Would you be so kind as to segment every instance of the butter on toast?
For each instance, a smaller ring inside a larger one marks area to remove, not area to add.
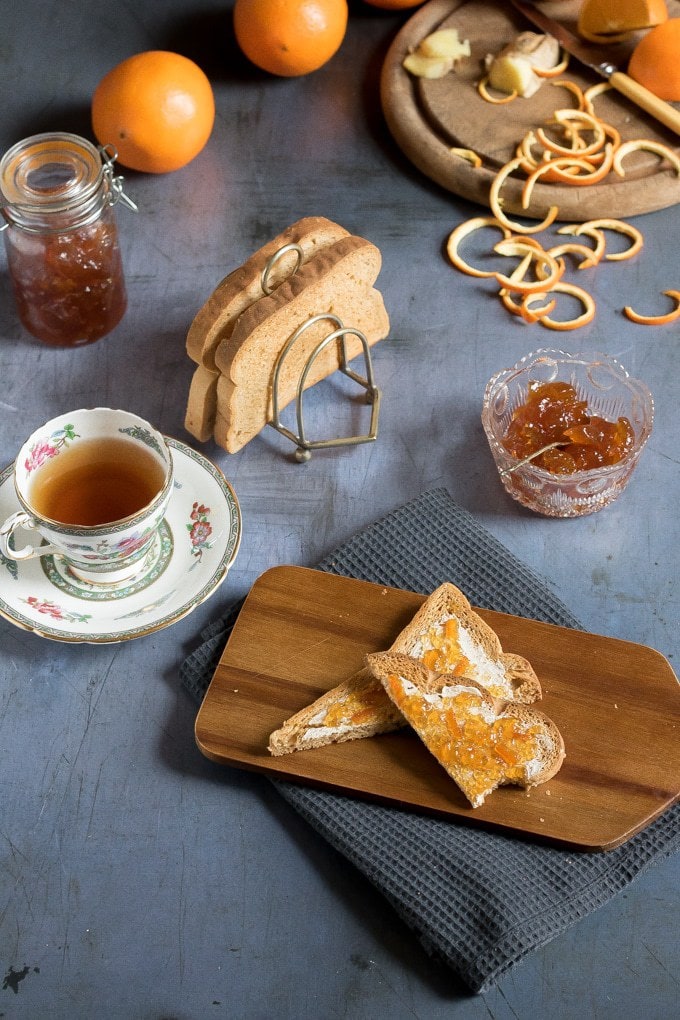
[[[473,611],[465,595],[452,583],[444,583],[429,596],[390,647],[389,652],[404,654],[419,660],[435,672],[469,677],[493,697],[518,703],[531,703],[542,698],[540,682],[529,662],[520,655],[504,652],[496,633]],[[406,722],[395,715],[394,708],[380,682],[371,672],[364,669],[337,686],[289,719],[270,738],[270,752],[278,754],[316,747],[339,740],[356,739],[390,731]]]
[[[382,296],[373,286],[382,267],[379,248],[362,238],[349,235],[324,248],[272,293],[253,304],[240,315],[230,335],[223,339],[216,351],[215,362],[221,374],[218,383],[215,441],[230,453],[239,450],[272,420],[272,389],[275,366],[283,348],[299,327],[316,316],[334,315],[347,327],[361,331],[370,346],[387,336],[389,320]],[[309,326],[290,349],[281,364],[278,389],[279,409],[283,408],[295,398],[299,381],[310,356],[317,346],[337,325],[331,320],[324,319]],[[339,343],[331,343],[314,358],[306,377],[305,387],[310,386],[335,372],[340,366]],[[348,361],[362,353],[361,341],[349,333],[346,338]]]
[[[402,654],[386,652],[369,654],[367,660],[370,670],[382,684],[386,693],[429,750],[452,778],[474,808],[481,806],[488,795],[502,785],[517,785],[526,789],[544,783],[560,769],[565,756],[563,738],[554,722],[532,706],[503,701],[493,697],[475,681],[462,676],[434,673],[417,660]]]

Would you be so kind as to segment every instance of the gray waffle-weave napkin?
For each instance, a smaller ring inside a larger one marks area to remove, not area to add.
[[[378,888],[417,935],[428,952],[448,965],[473,991],[481,992],[530,952],[550,940],[613,897],[646,868],[680,849],[680,806],[674,807],[641,833],[611,852],[582,854],[516,840],[511,837],[291,783],[275,781],[275,788],[302,816]],[[442,490],[432,489],[349,540],[318,565],[321,570],[427,594],[445,581],[454,581],[477,606],[580,629],[581,625],[543,583]],[[182,683],[199,701],[204,696],[240,607],[240,603],[203,632],[203,643],[181,666]]]

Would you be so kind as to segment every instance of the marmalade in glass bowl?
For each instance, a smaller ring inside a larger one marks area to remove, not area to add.
[[[535,512],[554,517],[575,517],[601,510],[620,495],[627,483],[651,432],[653,421],[653,400],[645,384],[632,378],[616,360],[599,353],[573,355],[563,351],[540,350],[525,357],[512,368],[500,371],[487,383],[481,419],[504,487],[513,498]]]

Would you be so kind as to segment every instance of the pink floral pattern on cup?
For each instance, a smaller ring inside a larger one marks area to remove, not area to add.
[[[47,438],[41,438],[31,446],[24,464],[26,471],[29,475],[48,460],[56,456],[64,446],[78,437],[72,424],[67,424],[62,428],[55,431]]]

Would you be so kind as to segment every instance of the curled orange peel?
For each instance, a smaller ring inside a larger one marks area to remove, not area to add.
[[[482,166],[482,160],[478,153],[469,148],[457,147],[452,147],[448,150],[451,154],[459,157],[472,165],[473,167],[478,168]]]
[[[604,251],[604,243],[599,259],[595,250],[585,245],[574,242],[564,242],[548,249],[548,254],[555,258],[560,258],[566,255],[572,255],[582,258],[576,268],[580,270],[593,267],[600,261],[601,255]]]
[[[568,320],[554,320],[547,314],[540,316],[539,320],[541,324],[553,330],[562,331],[570,331],[581,327],[591,322],[595,314],[595,301],[589,293],[577,285],[562,281],[558,281],[549,289],[553,292],[567,294],[577,299],[583,306],[584,310],[580,315]]]
[[[554,309],[556,305],[556,298],[551,298],[549,293],[545,292],[536,292],[534,293],[525,295],[520,306],[520,315],[528,323],[533,324],[551,313]],[[533,308],[533,303],[541,299],[544,303],[540,308]]]
[[[516,90],[511,93],[507,94],[502,97],[494,97],[488,90],[489,76],[485,75],[477,84],[477,89],[480,96],[487,102],[497,105],[503,105],[517,98],[518,94]]]
[[[523,234],[532,234],[537,233],[551,225],[557,217],[559,210],[558,206],[551,206],[543,220],[531,226],[521,224],[508,218],[502,210],[501,190],[507,178],[514,172],[522,167],[522,158],[515,157],[503,166],[496,175],[491,185],[489,196],[489,202],[491,210],[497,219],[512,231]]]
[[[541,165],[531,172],[523,187],[522,194],[522,205],[525,209],[529,207],[534,186],[539,178],[549,174],[552,179],[564,184],[578,186],[588,186],[603,180],[611,170],[613,155],[613,146],[608,142],[605,147],[603,160],[597,168],[590,161],[580,156],[571,156],[557,157]]]
[[[680,157],[672,150],[662,143],[646,139],[637,139],[624,142],[619,145],[615,154],[613,165],[613,171],[622,177],[626,175],[622,165],[625,158],[633,151],[642,150],[651,152],[669,161],[679,177],[680,175]]]
[[[557,80],[551,80],[550,84],[557,87],[561,87],[567,89],[575,98],[577,102],[577,109],[584,110],[589,113],[593,110],[588,110],[585,96],[583,91],[578,84],[568,79],[559,79]],[[539,73],[534,69],[535,73]]]
[[[575,236],[586,236],[592,239],[595,243],[592,253],[593,264],[598,264],[605,255],[606,243],[606,237],[602,230],[589,227],[587,223],[582,224],[568,224],[558,228],[557,233]]]
[[[613,87],[609,81],[602,81],[587,88],[584,92],[584,98],[586,102],[586,108],[594,102],[594,100],[604,93],[613,89]],[[590,112],[594,114],[593,110],[587,110]]]
[[[664,325],[675,321],[680,318],[680,291],[674,290],[666,290],[661,292],[672,299],[675,303],[675,307],[667,313],[653,316],[645,315],[635,312],[631,306],[625,306],[623,310],[626,316],[632,321],[639,324],[648,325]]]
[[[530,247],[527,251],[524,260],[510,276],[497,272],[493,274],[502,288],[525,295],[533,293],[549,291],[561,278],[565,270],[565,264],[555,259],[542,249]],[[535,261],[537,265],[537,278],[532,281],[525,280],[525,273],[529,265]],[[519,249],[511,254],[520,254]],[[518,271],[523,268],[522,274]]]
[[[535,67],[532,68],[537,77],[547,79],[551,79],[557,77],[566,71],[569,65],[569,54],[563,51],[563,59],[557,64],[550,68],[545,68]]]
[[[623,261],[632,257],[640,251],[643,246],[644,241],[642,233],[631,224],[617,219],[609,218],[602,218],[587,221],[580,225],[580,229],[575,234],[607,230],[623,234],[632,240],[629,247],[623,251],[604,254],[607,261]]]
[[[480,278],[488,278],[494,275],[493,271],[479,269],[466,262],[459,253],[460,244],[467,236],[476,230],[488,227],[499,229],[505,238],[510,237],[512,232],[508,227],[498,221],[494,216],[478,216],[459,224],[449,235],[446,246],[447,255],[454,266],[464,273]]]

